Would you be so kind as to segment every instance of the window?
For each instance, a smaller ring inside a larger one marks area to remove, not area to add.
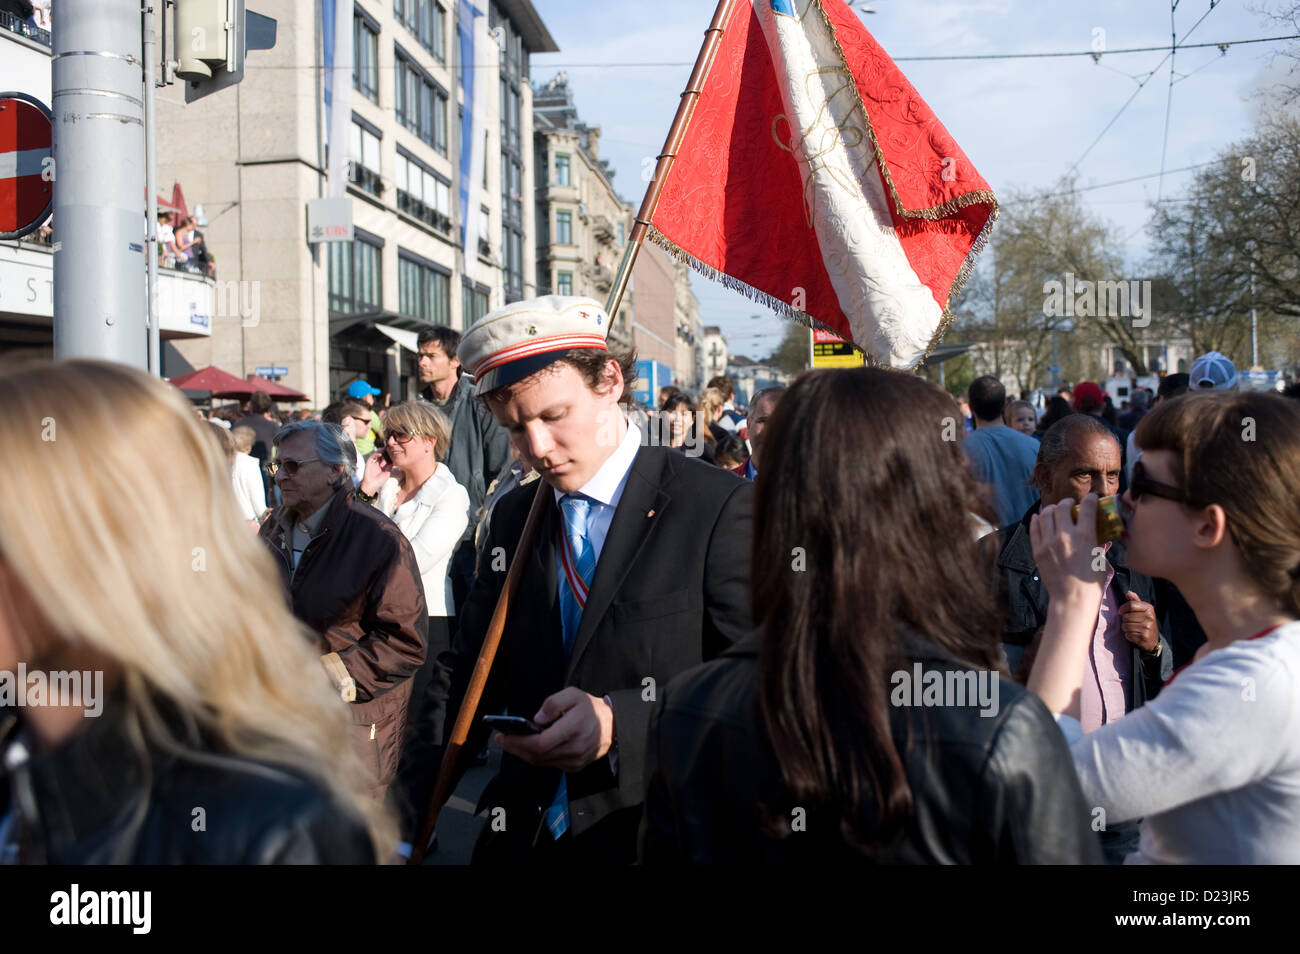
[[[446,62],[446,11],[442,4],[434,0],[394,0],[394,16],[423,47],[431,52],[440,63]]]
[[[490,213],[488,207],[480,207],[479,216],[479,255],[490,258],[492,250],[489,238],[490,232]]]
[[[450,272],[404,251],[399,250],[399,311],[404,315],[442,325],[450,324]]]
[[[566,210],[556,211],[556,221],[555,240],[557,244],[567,245],[572,244],[572,212]]]
[[[383,187],[381,179],[380,140],[373,127],[360,123],[354,118],[351,128],[350,156],[351,162],[350,180],[365,191],[378,195],[382,193]]]
[[[466,282],[462,288],[462,311],[463,327],[467,328],[475,321],[487,314],[490,310],[489,293],[485,287],[476,287]]]
[[[399,149],[396,162],[397,205],[399,210],[420,220],[444,234],[449,234],[451,230],[451,203],[450,182]]]
[[[568,271],[557,272],[556,293],[563,296],[571,296],[573,293],[573,273]]]
[[[447,130],[448,94],[426,74],[398,47],[396,51],[395,88],[395,113],[399,123],[444,155],[447,155]]]
[[[354,56],[353,87],[373,103],[378,103],[378,27],[372,24],[366,17],[354,15]]]
[[[331,312],[346,314],[380,310],[382,293],[381,275],[382,241],[358,230],[354,242],[328,242],[329,306]]]
[[[555,159],[555,179],[556,185],[563,186],[567,186],[571,184],[570,179],[570,156],[567,154],[556,154]]]
[[[626,236],[625,223],[620,221],[617,225],[618,243],[621,247],[626,244]]]

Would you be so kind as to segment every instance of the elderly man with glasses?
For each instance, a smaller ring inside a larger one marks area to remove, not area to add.
[[[356,500],[351,475],[356,463],[356,448],[339,425],[305,420],[288,426],[276,434],[273,475],[284,502],[264,523],[259,534],[276,558],[295,616],[316,634],[323,666],[351,707],[355,746],[373,777],[373,793],[382,799],[397,772],[414,676],[426,658],[428,619],[424,590],[416,557],[402,530],[380,511]]]
[[[1003,643],[1011,672],[1023,682],[1047,618],[1049,595],[1039,577],[1029,537],[1030,518],[1044,505],[1054,504],[1067,497],[1078,500],[1091,492],[1103,497],[1117,494],[1122,464],[1119,444],[1110,428],[1095,416],[1073,413],[1054,424],[1043,437],[1032,478],[1042,497],[1015,523],[1001,529],[995,538],[1000,548],[997,561],[1000,583],[1006,602]],[[1126,567],[1123,543],[1113,542],[1100,546],[1095,567],[1106,576],[1105,592],[1095,625],[1082,690],[1077,701],[1079,718],[1085,732],[1094,730],[1152,699],[1172,672],[1172,655],[1157,606],[1155,581]],[[1118,864],[1136,845],[1137,824],[1099,828],[1107,860]],[[1169,493],[1168,489],[1153,485],[1137,470],[1132,493]]]

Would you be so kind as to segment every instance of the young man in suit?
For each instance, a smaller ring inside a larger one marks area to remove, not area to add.
[[[523,463],[536,469],[543,479],[509,493],[494,510],[489,538],[451,650],[440,658],[435,737],[449,737],[512,557],[527,561],[464,756],[477,751],[485,735],[481,715],[505,713],[527,717],[545,728],[540,734],[497,737],[504,752],[501,769],[479,802],[490,818],[475,850],[475,862],[630,863],[635,859],[647,767],[646,730],[658,689],[679,673],[717,655],[751,630],[748,579],[752,485],[727,472],[660,447],[641,446],[641,434],[619,408],[631,392],[633,356],[611,353],[606,343],[609,320],[602,307],[591,299],[551,296],[512,304],[477,321],[466,333],[458,354]],[[523,525],[537,492],[549,497],[530,550],[515,554]]]

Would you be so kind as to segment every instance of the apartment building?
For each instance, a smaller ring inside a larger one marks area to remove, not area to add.
[[[164,374],[211,364],[242,375],[273,368],[272,378],[308,394],[314,406],[326,404],[360,376],[400,401],[417,390],[413,340],[422,328],[440,324],[462,329],[493,307],[536,294],[532,119],[529,56],[558,49],[530,0],[479,0],[476,5],[444,0],[356,0],[349,22],[337,24],[352,36],[353,72],[348,104],[348,186],[354,238],[349,242],[314,241],[307,231],[307,202],[327,195],[328,127],[323,81],[334,50],[325,42],[332,15],[319,0],[259,0],[258,11],[279,21],[276,48],[248,56],[243,83],[184,106],[178,86],[159,108],[159,181],[182,183],[190,200],[203,205],[209,225],[204,230],[218,267],[218,304],[209,341],[178,344],[164,355]],[[485,142],[483,176],[474,208],[461,208],[462,128],[467,109]],[[480,61],[463,68],[458,30],[486,28],[487,38],[473,53]],[[485,107],[478,116],[462,77],[489,84]],[[473,216],[479,237],[468,264],[462,244],[462,225]],[[456,19],[465,9],[478,12],[487,23]]]

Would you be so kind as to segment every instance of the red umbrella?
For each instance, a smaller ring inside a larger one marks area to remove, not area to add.
[[[195,390],[212,392],[214,396],[247,396],[254,390],[247,382],[215,366],[209,366],[198,370],[171,378],[170,383],[183,390]]]
[[[275,400],[289,403],[307,401],[308,397],[303,393],[254,374],[248,376],[247,380],[254,390],[262,390],[267,392],[269,396]]]

